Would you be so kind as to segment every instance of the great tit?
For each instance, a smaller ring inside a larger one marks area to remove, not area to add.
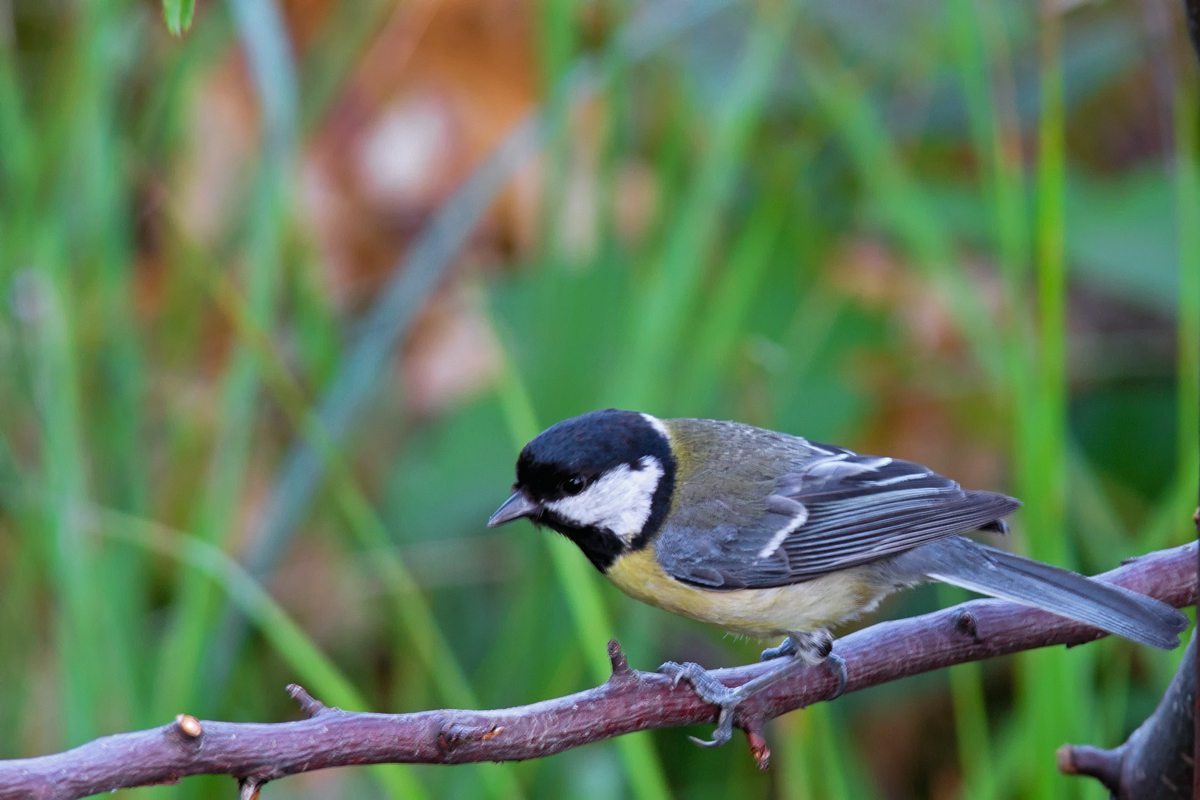
[[[689,683],[701,698],[722,710],[711,747],[731,738],[733,711],[745,698],[805,666],[824,663],[838,679],[838,694],[846,684],[845,664],[832,651],[830,628],[870,611],[889,593],[932,579],[1055,613],[1157,648],[1173,649],[1189,620],[1180,612],[1152,598],[977,543],[961,535],[976,530],[1008,531],[1003,518],[1020,506],[1019,500],[997,493],[969,490],[919,464],[894,458],[859,455],[849,450],[743,424],[702,419],[660,419],[644,413],[608,409],[565,420],[537,435],[519,454],[513,493],[487,522],[490,528],[524,517],[569,537],[599,571],[630,596],[652,605],[758,639],[785,636],[782,645],[763,651],[763,659],[781,658],[781,667],[731,690],[698,665],[666,663],[659,670]]]

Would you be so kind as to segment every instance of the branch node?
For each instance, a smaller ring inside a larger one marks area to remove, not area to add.
[[[608,655],[612,665],[612,673],[608,682],[616,684],[631,682],[638,682],[638,673],[629,666],[627,658],[616,639],[610,639],[607,646]]]
[[[1080,773],[1075,761],[1074,747],[1070,744],[1065,744],[1056,749],[1056,765],[1059,772],[1064,775],[1076,775]]]
[[[268,781],[258,778],[244,777],[238,779],[239,791],[239,800],[258,800],[260,789]]]
[[[199,721],[196,717],[186,714],[177,714],[175,719],[176,725],[180,733],[185,739],[190,740],[198,739],[202,735],[203,730]]]
[[[977,642],[981,640],[978,629],[978,623],[977,619],[973,613],[967,609],[963,608],[956,613],[954,619],[954,626],[957,631]]]
[[[1087,775],[1097,779],[1112,792],[1116,793],[1119,787],[1123,753],[1122,749],[1104,750],[1088,745],[1077,745],[1065,744],[1056,751],[1057,770],[1066,775]]]
[[[288,684],[287,691],[292,698],[299,704],[303,713],[310,718],[315,717],[329,710],[324,704],[314,698],[302,687],[297,684]]]
[[[758,768],[765,771],[769,767],[771,752],[766,742],[762,729],[762,718],[759,714],[745,721],[745,730],[750,750]]]
[[[436,738],[436,744],[442,753],[447,754],[462,745],[473,742],[483,742],[488,741],[503,733],[505,727],[496,725],[485,727],[460,723],[442,724]]]

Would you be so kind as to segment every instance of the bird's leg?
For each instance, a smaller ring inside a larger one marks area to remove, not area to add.
[[[805,634],[793,634],[777,647],[764,650],[760,657],[765,659],[773,656],[774,652],[778,651],[782,654],[789,653],[811,665],[823,664],[837,681],[833,694],[826,698],[826,701],[835,699],[843,693],[848,678],[844,660],[832,652],[833,638],[826,630],[820,629],[814,632]]]
[[[668,662],[658,669],[672,678],[675,685],[684,679],[691,685],[696,695],[706,702],[721,707],[718,725],[710,742],[689,736],[697,744],[707,747],[717,747],[729,741],[732,736],[733,713],[738,706],[749,697],[806,667],[824,663],[837,680],[837,687],[830,699],[836,698],[844,690],[847,678],[844,660],[832,653],[832,637],[826,630],[820,630],[815,632],[790,636],[777,647],[764,650],[762,660],[770,660],[791,656],[775,669],[734,688],[727,687],[709,672],[697,664]]]
[[[827,631],[821,630],[810,634],[788,636],[776,647],[764,649],[759,656],[763,662],[787,656],[800,656],[807,664],[814,665],[822,662],[838,682],[835,691],[827,700],[831,700],[841,695],[846,686],[847,678],[844,660],[832,652],[832,638]]]
[[[760,655],[760,661],[764,662],[786,656],[795,656],[800,648],[792,636],[788,636],[776,647],[764,649]]]

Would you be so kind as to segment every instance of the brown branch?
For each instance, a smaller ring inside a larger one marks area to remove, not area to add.
[[[1174,678],[1155,712],[1120,746],[1111,750],[1104,750],[1087,745],[1065,745],[1058,750],[1059,769],[1066,774],[1088,775],[1100,780],[1118,800],[1137,800],[1143,798],[1160,798],[1164,800],[1186,800],[1192,797],[1193,770],[1194,712],[1193,698],[1196,686],[1196,638],[1194,634]]]
[[[1172,681],[1155,711],[1122,745],[1108,751],[1089,745],[1062,745],[1057,754],[1059,770],[1064,773],[1090,776],[1100,781],[1117,800],[1137,800],[1155,798],[1185,800],[1198,795],[1195,771],[1197,702],[1197,636],[1194,632]],[[1200,507],[1192,518],[1200,535]]]
[[[601,687],[523,707],[493,711],[441,710],[407,714],[350,713],[323,706],[298,687],[288,687],[309,719],[273,724],[202,721],[183,715],[164,727],[102,738],[61,754],[0,762],[0,800],[64,800],[127,787],[170,782],[197,774],[227,774],[240,779],[242,797],[251,798],[263,782],[294,774],[337,766],[395,762],[448,764],[537,758],[634,731],[715,722],[716,709],[701,702],[685,685],[673,689],[667,677],[631,669],[615,641],[609,644],[613,676]],[[920,617],[880,623],[839,640],[834,650],[847,662],[847,693],[947,666],[1052,645],[1079,645],[1105,636],[1100,630],[1047,613],[996,600],[977,600]],[[1140,557],[1100,577],[1179,607],[1196,603],[1196,543]],[[770,756],[762,732],[763,721],[825,699],[835,687],[828,670],[815,667],[775,686],[741,706],[734,722],[747,732],[754,756],[764,769]],[[759,664],[717,672],[728,685],[739,685],[770,667]]]

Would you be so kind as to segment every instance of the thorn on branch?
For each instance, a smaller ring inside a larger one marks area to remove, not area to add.
[[[256,778],[239,778],[238,782],[239,786],[239,800],[258,800],[260,789],[267,781]]]
[[[758,768],[765,771],[769,766],[771,753],[763,735],[761,716],[757,715],[745,722],[745,730],[750,750]]]
[[[976,642],[980,641],[977,618],[968,610],[964,609],[960,609],[956,614],[954,620],[954,625],[957,631],[972,638]]]
[[[302,687],[297,684],[288,684],[287,691],[292,698],[299,704],[304,714],[309,717],[315,717],[322,713],[326,712],[328,709],[324,704],[314,698]]]
[[[616,639],[610,639],[607,646],[608,655],[612,665],[612,673],[609,679],[609,683],[637,682],[638,678],[636,671],[629,667],[627,658]]]
[[[177,728],[184,739],[189,740],[194,740],[199,738],[203,732],[202,726],[197,718],[193,716],[181,713],[176,716],[175,720]]]

